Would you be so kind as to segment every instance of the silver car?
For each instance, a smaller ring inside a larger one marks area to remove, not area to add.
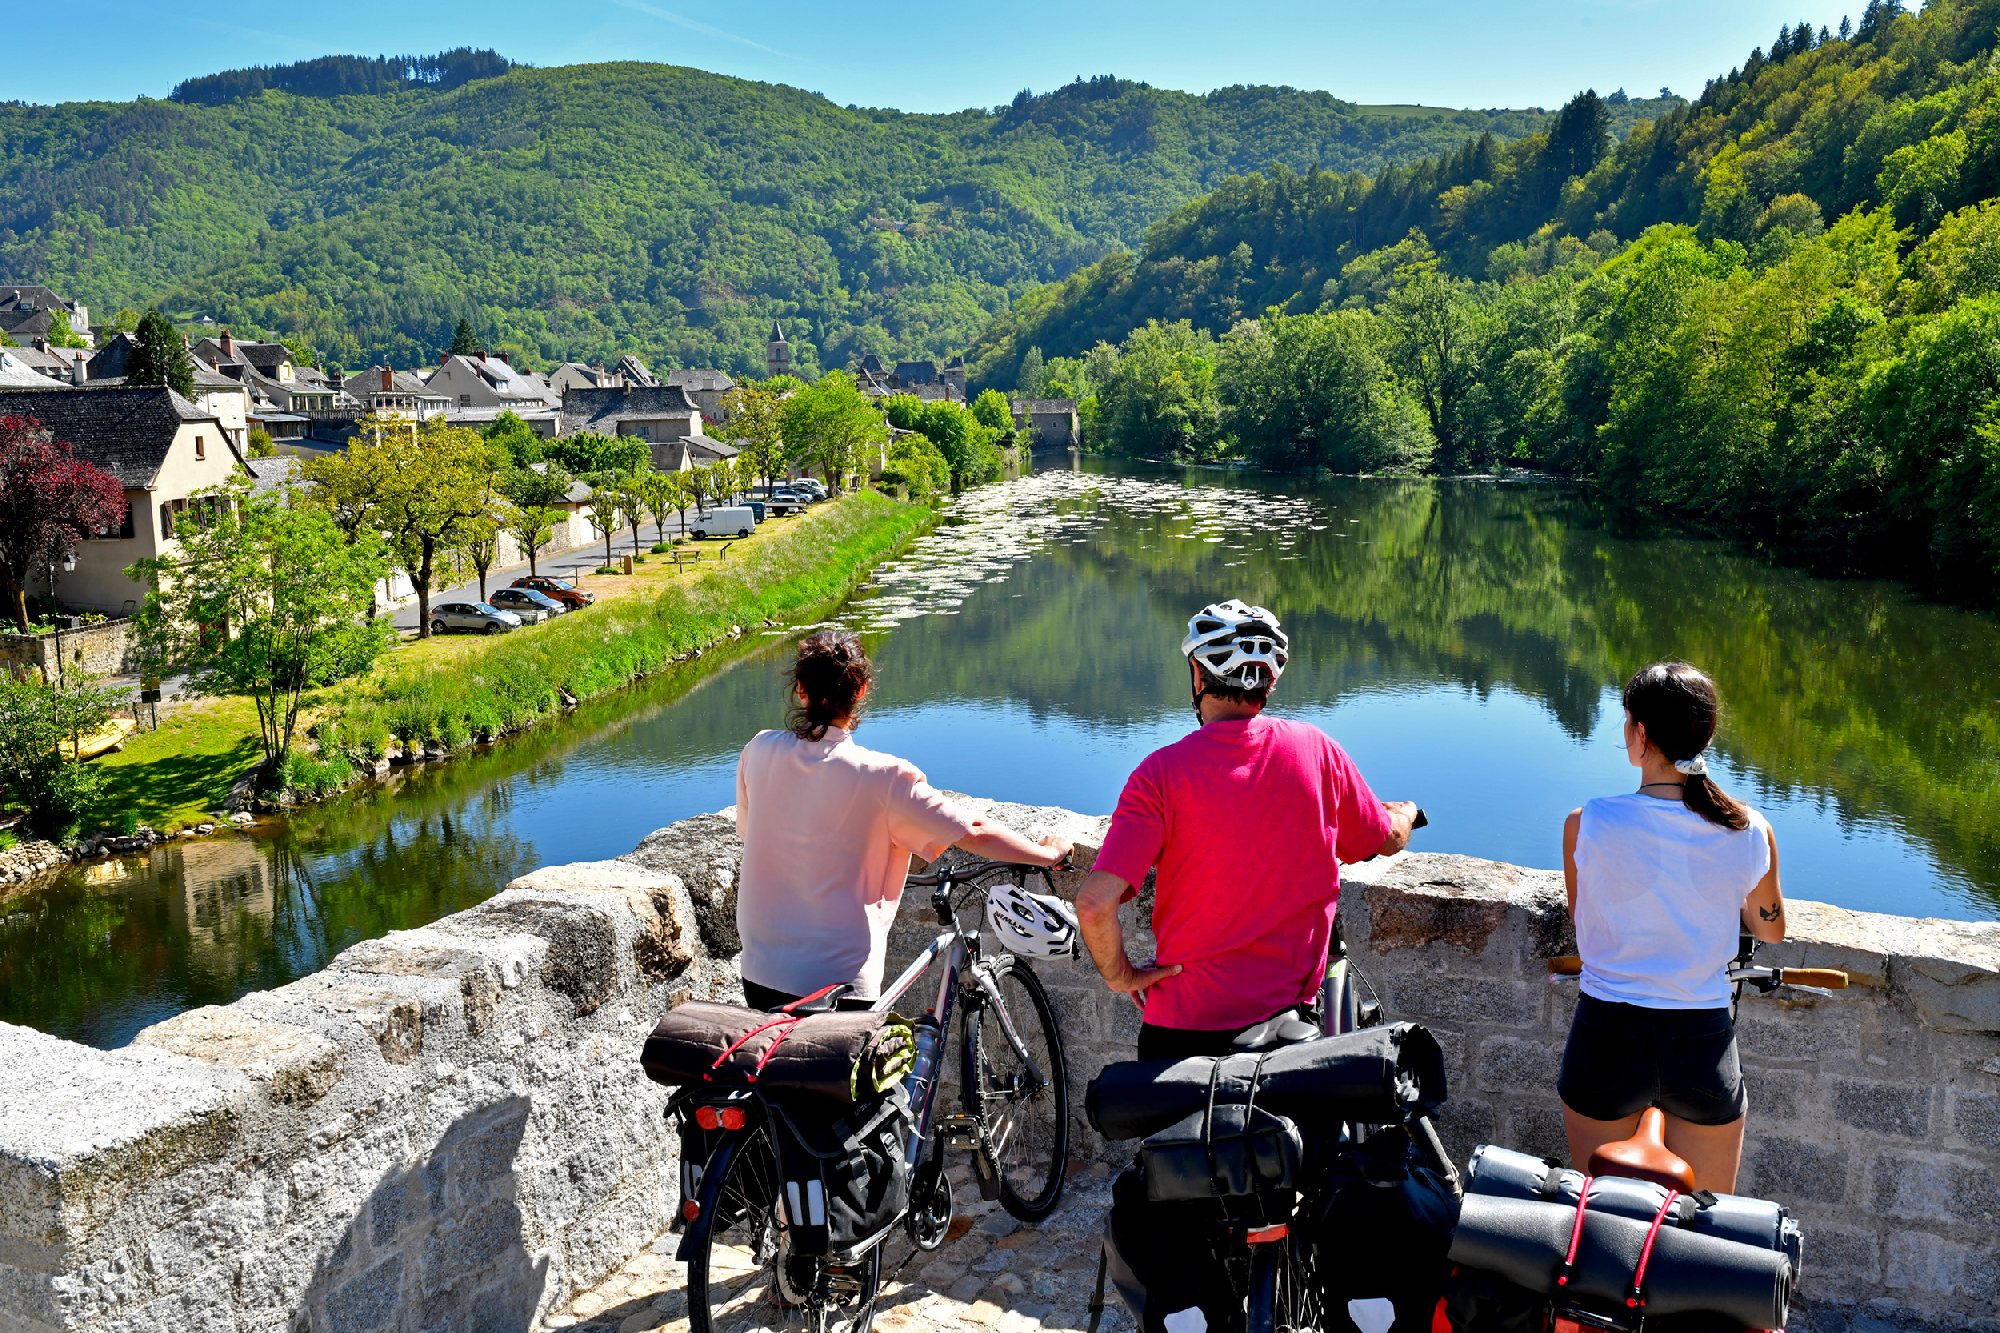
[[[490,604],[517,617],[525,624],[536,624],[561,614],[565,609],[561,603],[543,593],[530,589],[508,587],[491,593]]]
[[[458,630],[491,634],[504,632],[519,628],[523,622],[520,617],[509,611],[502,610],[487,602],[449,602],[431,608],[431,630],[434,635]]]

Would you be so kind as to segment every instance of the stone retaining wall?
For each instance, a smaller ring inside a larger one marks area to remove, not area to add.
[[[113,676],[133,669],[129,619],[119,619],[61,632],[61,654],[70,668],[78,668],[93,676]],[[0,668],[20,673],[46,671],[52,680],[57,673],[56,635],[23,635],[0,633]]]
[[[519,1330],[616,1268],[665,1229],[676,1195],[673,1149],[659,1119],[666,1095],[642,1078],[634,1057],[645,1031],[678,998],[734,994],[736,840],[729,819],[709,815],[662,829],[624,859],[537,870],[478,908],[350,949],[314,978],[156,1024],[125,1051],[103,1052],[0,1024],[0,1329],[137,1333],[143,1330]],[[1798,904],[1797,935],[1774,958],[1849,968],[1858,987],[1824,1002],[1747,1002],[1742,1029],[1755,1102],[1745,1186],[1790,1202],[1805,1221],[1814,1329],[1840,1328],[1824,1312],[1873,1302],[1900,1324],[1971,1327],[2000,1307],[2000,1260],[1990,1239],[2000,1215],[2000,927],[1918,922]],[[1445,1043],[1453,1086],[1445,1135],[1458,1154],[1484,1139],[1560,1152],[1553,1075],[1572,998],[1545,981],[1541,960],[1568,945],[1556,876],[1466,858],[1418,855],[1356,870],[1341,911],[1355,957],[1397,1015],[1431,1023]],[[1056,1003],[1076,1094],[1103,1063],[1129,1053],[1137,1012],[1081,964],[1036,964]],[[1015,827],[1076,837],[1087,865],[1104,822],[1060,811],[979,804]],[[896,958],[935,931],[925,902],[907,902],[898,923]],[[1086,1155],[1099,1147],[1078,1119],[1074,1143]]]

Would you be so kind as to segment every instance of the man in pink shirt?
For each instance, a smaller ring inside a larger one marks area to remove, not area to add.
[[[1148,756],[1126,782],[1105,843],[1076,901],[1084,940],[1108,986],[1117,991],[1145,993],[1146,1009],[1137,1051],[1141,1060],[1223,1053],[1239,1031],[1315,1000],[1324,975],[1338,897],[1340,864],[1400,851],[1408,842],[1418,808],[1411,802],[1379,802],[1341,746],[1309,723],[1263,717],[1262,709],[1285,664],[1289,642],[1270,611],[1231,600],[1209,606],[1193,618],[1181,650],[1190,660],[1192,698],[1201,726],[1187,737]],[[1157,866],[1153,926],[1158,961],[1138,966],[1127,957],[1117,910]]]

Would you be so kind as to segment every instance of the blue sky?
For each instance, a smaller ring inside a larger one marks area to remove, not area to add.
[[[164,96],[180,78],[248,65],[283,63],[331,53],[426,53],[462,44],[542,66],[634,58],[687,65],[819,91],[835,101],[933,112],[1003,103],[1025,86],[1041,92],[1082,75],[1109,73],[1196,92],[1236,83],[1277,83],[1326,90],[1349,100],[1461,106],[1556,106],[1584,86],[1649,94],[1664,85],[1688,95],[1771,39],[1781,24],[1802,20],[1834,27],[1863,0],[1403,0],[1399,3],[1286,0],[1271,3],[1169,0],[1011,0],[1005,3],[797,3],[793,0],[485,0],[481,3],[363,0],[264,7],[133,0],[68,0],[60,4],[13,4],[3,27],[12,58],[0,60],[0,98],[38,102]]]

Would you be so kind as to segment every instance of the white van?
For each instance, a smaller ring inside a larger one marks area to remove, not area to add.
[[[711,537],[730,537],[747,538],[755,525],[754,513],[747,507],[732,506],[697,512],[689,519],[688,532],[694,539],[705,539]]]

